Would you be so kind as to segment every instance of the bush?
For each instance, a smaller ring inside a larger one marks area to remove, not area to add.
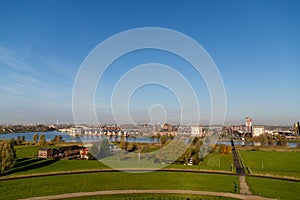
[[[227,155],[231,153],[232,151],[232,150],[231,146],[221,145],[220,148],[220,153],[224,155]]]

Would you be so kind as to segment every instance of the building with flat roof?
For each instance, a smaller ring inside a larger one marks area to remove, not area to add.
[[[194,137],[198,136],[202,136],[202,126],[194,125],[192,126],[191,127],[191,136],[195,136]]]
[[[265,130],[264,126],[253,126],[252,129],[252,136],[255,137],[259,136],[264,134]]]

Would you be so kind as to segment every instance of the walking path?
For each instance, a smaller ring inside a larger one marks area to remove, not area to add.
[[[252,194],[245,179],[245,176],[239,176],[240,189],[240,193],[243,194],[251,195]]]
[[[58,199],[73,198],[77,197],[94,196],[106,195],[127,194],[186,194],[191,195],[212,196],[217,196],[233,198],[241,199],[246,200],[271,200],[271,198],[262,197],[253,195],[237,194],[232,193],[216,192],[203,191],[183,190],[111,190],[107,191],[103,191],[87,192],[71,193],[55,195],[47,196],[35,197],[24,199],[22,200],[51,200]]]
[[[239,181],[240,193],[243,194],[250,195],[252,194],[249,188],[245,177],[246,175],[242,161],[241,161],[237,152],[234,145],[233,140],[231,140],[232,148],[233,159],[234,165],[236,169],[236,172],[239,177]]]

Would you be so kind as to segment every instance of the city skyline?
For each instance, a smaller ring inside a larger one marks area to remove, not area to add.
[[[216,64],[224,83],[227,103],[225,124],[244,124],[245,116],[252,116],[254,124],[279,125],[291,125],[300,120],[299,93],[299,84],[298,77],[300,73],[300,29],[299,14],[300,3],[295,1],[191,1],[187,3],[168,1],[163,2],[155,1],[147,2],[134,1],[126,2],[118,1],[106,2],[90,1],[87,5],[83,1],[41,2],[28,1],[15,3],[6,1],[1,3],[0,14],[0,75],[0,124],[11,123],[56,123],[56,119],[63,123],[72,123],[72,92],[77,73],[86,56],[100,43],[111,36],[130,29],[145,27],[162,27],[178,31],[192,38],[203,46]],[[124,73],[137,66],[146,63],[160,63],[170,66],[180,73],[188,80],[195,91],[200,104],[201,122],[208,123],[210,116],[210,95],[202,78],[195,71],[189,63],[175,55],[161,51],[148,49],[129,53],[112,63],[99,83],[95,98],[97,113],[100,122],[114,122],[110,112],[110,99],[115,85]],[[153,117],[159,117],[167,113],[169,122],[178,122],[180,107],[176,98],[168,88],[153,84],[148,84],[136,91],[130,100],[132,116],[138,122],[149,122],[149,107],[153,112]],[[157,76],[163,77],[167,75],[157,73]]]

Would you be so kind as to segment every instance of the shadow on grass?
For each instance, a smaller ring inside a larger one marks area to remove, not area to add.
[[[17,158],[16,161],[17,163],[25,161],[30,159],[32,158]]]
[[[35,163],[40,161],[43,159],[35,158],[30,158],[32,159],[28,159],[21,161],[17,160],[16,165],[15,163],[14,168],[17,168],[29,165],[33,163]]]
[[[17,163],[14,168],[1,174],[1,176],[4,176],[19,172],[23,172],[25,171],[32,170],[44,167],[48,165],[50,165],[57,161],[58,160],[48,159],[40,159],[37,158],[33,159],[27,160],[21,163]]]

